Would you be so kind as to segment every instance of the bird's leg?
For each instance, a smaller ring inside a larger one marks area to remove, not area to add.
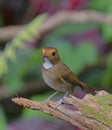
[[[60,104],[63,103],[64,98],[69,94],[69,91],[67,91],[62,98],[58,101]]]
[[[64,95],[57,103],[55,106],[55,108],[59,106],[59,105],[63,103],[64,98],[69,94],[69,91],[67,91]]]
[[[62,104],[64,99],[69,93],[69,91],[66,91],[66,92],[63,97],[59,100],[55,106],[56,109],[60,104]],[[59,92],[57,90],[56,92],[49,96],[44,102],[47,102],[48,101]]]
[[[47,102],[48,101],[59,92],[57,91],[55,92],[47,98],[44,102]]]

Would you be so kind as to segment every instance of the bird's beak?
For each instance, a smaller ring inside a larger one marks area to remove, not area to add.
[[[43,62],[45,62],[45,59],[49,58],[45,55],[42,55]]]
[[[42,55],[43,60],[44,59],[48,57],[46,55]]]

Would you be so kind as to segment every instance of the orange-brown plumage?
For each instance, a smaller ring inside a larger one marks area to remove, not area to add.
[[[56,90],[62,92],[73,91],[73,89],[77,86],[78,86],[87,93],[95,94],[95,90],[91,87],[84,83],[80,81],[72,71],[62,62],[58,54],[58,53],[57,49],[51,47],[47,47],[42,49],[42,55],[43,59],[42,72],[43,78],[47,85]]]
[[[42,56],[44,61],[44,57],[47,57],[52,64],[57,64],[60,60],[60,58],[56,49],[52,47],[46,47],[48,48],[43,48],[42,51]],[[55,55],[55,56],[54,57],[54,55]]]

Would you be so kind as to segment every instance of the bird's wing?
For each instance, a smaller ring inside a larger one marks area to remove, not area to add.
[[[59,66],[59,71],[57,71],[59,75],[58,76],[60,77],[61,81],[66,83],[66,82],[70,84],[74,87],[76,86],[80,86],[85,92],[86,90],[86,94],[87,93],[95,94],[95,89],[80,81],[74,73],[62,62],[61,62]]]
[[[79,80],[75,75],[74,73],[70,72],[69,73],[65,73],[61,76],[63,80],[73,85],[74,86],[78,86],[76,85],[81,86],[81,84]]]
[[[86,84],[80,81],[77,77],[78,76],[74,76],[76,75],[72,72],[68,72],[70,73],[65,74],[62,76],[62,80],[63,80],[71,84],[72,84],[73,87],[78,86],[80,86],[82,89],[83,90],[87,93],[96,94],[95,89],[90,86],[89,86]]]

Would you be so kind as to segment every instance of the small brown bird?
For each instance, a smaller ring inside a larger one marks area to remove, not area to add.
[[[43,78],[46,84],[52,88],[60,92],[66,93],[64,94],[66,95],[74,91],[76,87],[78,87],[83,91],[87,93],[94,94],[95,94],[95,89],[80,81],[72,71],[62,62],[58,54],[58,52],[56,48],[51,47],[47,47],[42,49],[42,57],[43,61],[42,66],[42,72]],[[49,99],[53,96],[54,96],[54,94],[50,96]],[[57,93],[56,91],[55,95]]]

